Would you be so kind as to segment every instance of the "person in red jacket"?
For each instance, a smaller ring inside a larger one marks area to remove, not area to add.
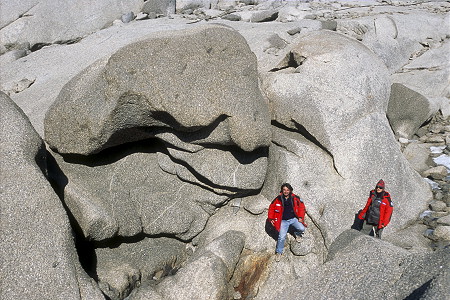
[[[393,204],[391,200],[390,194],[385,190],[385,184],[383,180],[379,180],[377,184],[375,189],[371,191],[369,197],[365,206],[359,213],[358,218],[365,221],[362,230],[365,234],[370,234],[372,230],[374,230],[375,236],[381,239],[381,235],[384,228],[389,224],[393,210]]]
[[[300,242],[301,236],[305,230],[304,215],[305,217],[305,206],[302,200],[296,195],[292,193],[293,189],[289,183],[284,183],[281,187],[280,193],[272,202],[269,207],[268,216],[269,221],[275,228],[279,232],[276,247],[276,261],[279,261],[282,254],[287,233],[290,226],[294,227],[297,242]]]

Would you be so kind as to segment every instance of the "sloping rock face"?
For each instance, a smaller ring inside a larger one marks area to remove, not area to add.
[[[184,267],[171,277],[164,278],[157,286],[144,285],[134,291],[129,297],[130,300],[147,299],[187,299],[209,299],[213,300],[231,299],[233,296],[233,290],[229,283],[244,246],[245,235],[240,232],[231,230],[226,232],[211,242],[193,256]]]
[[[81,268],[76,252],[68,217],[59,199],[46,178],[45,146],[42,140],[33,128],[27,118],[8,96],[0,92],[0,105],[2,109],[0,125],[1,129],[0,136],[2,143],[0,154],[1,178],[1,195],[0,209],[1,213],[0,252],[2,259],[0,287],[2,299],[105,299],[98,288]]]
[[[295,283],[287,288],[274,299],[297,299],[298,295],[310,299],[359,299],[380,297],[387,299],[404,299],[411,295],[417,296],[413,299],[419,299],[422,293],[417,292],[421,287],[429,285],[428,281],[438,281],[441,276],[445,276],[441,271],[448,268],[448,263],[450,256],[448,251],[440,251],[433,253],[412,254],[405,250],[378,239],[374,239],[368,236],[362,235],[358,231],[350,230],[342,233],[336,240],[330,249],[329,260],[324,264],[308,274],[297,279]],[[434,292],[437,299],[443,299],[445,292],[436,288]],[[377,288],[372,288],[372,283],[376,284]]]
[[[407,87],[416,91],[420,91],[421,94],[428,98],[436,98],[445,97],[448,104],[450,93],[450,85],[448,81],[450,74],[450,42],[446,41],[435,48],[432,48],[403,67],[401,71],[392,75],[392,81],[394,82],[401,83]],[[450,14],[447,14],[447,17],[445,21],[448,25],[450,18]],[[442,26],[448,29],[450,26]],[[450,35],[450,32],[446,34]]]
[[[188,241],[202,230],[209,216],[214,213],[216,208],[232,197],[258,191],[265,178],[270,131],[268,109],[259,90],[255,58],[242,37],[234,30],[221,26],[203,26],[191,30],[159,34],[153,38],[124,47],[110,57],[98,61],[67,84],[48,112],[45,121],[46,140],[57,152],[75,154],[64,158],[54,154],[62,172],[55,178],[64,190],[64,199],[87,238],[99,241],[115,236],[133,236],[142,232],[150,235],[169,234]]]
[[[430,104],[426,97],[414,91],[399,83],[393,83],[391,89],[391,94],[387,111],[387,116],[394,133],[400,137],[407,138],[411,138],[417,131],[421,125],[437,112],[431,109]]]
[[[41,0],[28,0],[24,1],[4,0],[0,5],[0,47],[10,48],[27,42],[32,47],[37,44],[49,44],[57,42],[65,42],[79,39],[87,35],[110,25],[114,20],[119,19],[124,14],[131,12],[139,12],[143,5],[144,0],[121,1],[123,0],[93,1],[78,0],[69,2],[61,1]]]
[[[417,53],[422,48],[421,44],[429,44],[438,43],[445,38],[449,32],[448,25],[448,20],[439,15],[424,11],[422,12],[417,12],[413,17],[408,14],[398,14],[371,16],[354,19],[340,20],[337,23],[337,30],[359,40],[380,57],[392,73],[396,72],[409,62],[409,58]],[[427,20],[422,22],[416,20],[418,19]]]
[[[391,229],[398,229],[417,216],[420,211],[424,209],[424,200],[431,199],[431,193],[429,187],[411,167],[401,153],[385,115],[388,103],[390,91],[389,74],[383,62],[361,43],[337,33],[326,31],[318,31],[306,35],[297,41],[283,61],[266,76],[263,85],[272,107],[272,119],[282,132],[274,134],[274,144],[271,149],[269,169],[276,170],[266,182],[267,190],[272,191],[284,181],[290,182],[301,189],[297,192],[304,196],[308,210],[325,233],[327,244],[345,228],[350,225],[354,214],[363,207],[371,189],[380,178],[390,183],[387,188],[391,193],[393,200],[399,204]],[[282,141],[283,131],[297,132],[302,135]],[[317,151],[322,158],[313,163],[308,154]],[[303,145],[305,140],[309,142],[305,149]],[[318,166],[316,173],[312,168]]]

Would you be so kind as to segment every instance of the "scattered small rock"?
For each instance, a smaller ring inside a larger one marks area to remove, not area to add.
[[[221,17],[221,18],[226,20],[233,21],[239,21],[241,20],[241,16],[236,14],[228,14]]]
[[[431,210],[436,211],[434,212],[439,212],[446,211],[447,206],[446,205],[443,201],[432,201],[429,206],[430,206]]]
[[[430,177],[434,179],[441,180],[445,178],[448,174],[447,168],[446,167],[441,165],[430,169],[423,172],[423,176]]]
[[[139,12],[136,16],[135,20],[143,20],[148,19],[148,15],[147,13]]]
[[[450,241],[450,226],[443,226],[439,225],[441,226],[437,226],[433,233],[434,238],[437,240],[441,240]]]
[[[437,220],[437,224],[448,226],[450,226],[450,215],[448,215],[442,217]]]
[[[438,218],[433,217],[430,215],[431,216],[427,216],[423,218],[423,224],[428,226],[430,228],[435,228],[438,224],[437,222]]]
[[[253,13],[250,19],[250,22],[254,23],[261,22],[267,22],[276,20],[278,16],[278,11],[272,10],[267,10],[263,11],[260,11]]]
[[[130,13],[123,14],[121,18],[121,21],[124,23],[128,23],[132,21],[135,17],[134,13],[132,12],[128,12]]]
[[[293,35],[297,34],[301,32],[301,27],[297,27],[292,29],[291,29],[286,32],[290,35]]]

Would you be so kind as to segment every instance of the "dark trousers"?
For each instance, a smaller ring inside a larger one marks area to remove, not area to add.
[[[362,228],[361,231],[362,232],[371,236],[375,236],[377,238],[381,239],[383,228],[378,229],[377,226],[378,225],[367,224],[367,223],[365,220]]]

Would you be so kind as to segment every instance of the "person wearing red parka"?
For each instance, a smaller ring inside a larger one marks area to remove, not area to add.
[[[269,221],[275,228],[279,232],[276,247],[276,261],[279,261],[284,248],[285,239],[290,226],[294,227],[297,242],[301,242],[301,236],[304,232],[306,227],[304,221],[305,212],[306,210],[303,201],[296,195],[292,193],[293,189],[289,183],[284,183],[281,187],[280,193],[272,202],[269,207],[268,216]]]
[[[364,224],[361,231],[368,234],[373,230],[376,237],[381,239],[381,235],[384,228],[389,224],[393,210],[393,204],[389,193],[385,189],[385,183],[383,180],[379,180],[374,190],[370,190],[370,194],[365,206],[358,215],[359,220],[364,220]]]

